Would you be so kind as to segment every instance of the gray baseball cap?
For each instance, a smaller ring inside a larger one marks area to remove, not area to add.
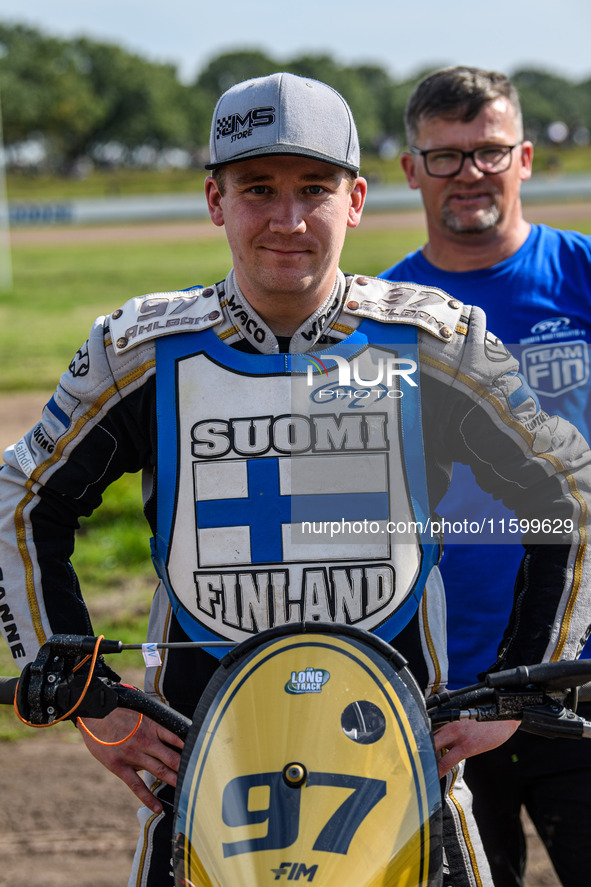
[[[319,81],[286,73],[276,73],[271,75],[241,82],[228,89],[219,99],[213,116],[210,141],[210,163],[205,166],[209,169],[264,155],[293,155],[313,158],[358,172],[360,163],[360,151],[357,133],[351,110],[341,95],[331,87]]]

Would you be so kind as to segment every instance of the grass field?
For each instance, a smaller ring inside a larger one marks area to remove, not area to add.
[[[81,345],[94,318],[124,303],[129,297],[143,293],[180,288],[199,283],[205,284],[224,278],[231,262],[225,239],[215,236],[201,239],[102,241],[19,245],[13,249],[14,291],[0,294],[0,393],[42,391],[49,395],[60,373],[67,367],[77,348]],[[95,631],[127,641],[139,641],[145,634],[150,599],[155,582],[149,558],[148,529],[141,508],[139,476],[125,476],[106,492],[102,507],[79,530],[74,562],[93,618]],[[348,233],[341,268],[374,275],[425,241],[423,227],[395,228],[373,226]],[[23,734],[9,712],[0,712],[0,739]],[[17,673],[5,645],[0,644],[0,674]],[[562,220],[561,227],[573,227],[591,233],[591,220],[582,225],[580,218]]]
[[[24,245],[13,250],[14,291],[0,295],[0,392],[32,390],[52,383],[67,366],[77,348],[84,340],[95,317],[109,312],[133,295],[209,283],[223,278],[231,264],[229,251],[224,238],[213,237],[197,241],[127,241],[123,242],[54,244],[50,246]],[[344,269],[361,269],[367,274],[377,273],[423,240],[423,230],[351,232],[341,264]]]

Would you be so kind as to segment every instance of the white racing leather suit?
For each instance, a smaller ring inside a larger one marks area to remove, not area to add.
[[[22,667],[53,632],[94,633],[70,561],[78,519],[99,505],[102,491],[123,472],[144,471],[144,509],[153,533],[153,557],[161,579],[150,615],[149,641],[228,639],[232,643],[273,625],[304,620],[345,621],[376,632],[401,650],[425,693],[442,687],[446,678],[444,594],[437,567],[438,543],[436,505],[446,491],[454,460],[469,464],[482,487],[497,494],[524,520],[547,519],[553,533],[526,533],[524,559],[506,632],[500,667],[577,656],[590,612],[589,564],[585,554],[591,484],[591,462],[585,442],[565,420],[546,416],[503,345],[486,330],[483,312],[460,304],[438,289],[340,274],[328,299],[291,338],[289,354],[243,298],[232,272],[221,285],[135,298],[109,317],[98,319],[32,431],[5,452],[0,477],[0,611],[3,630],[15,661]],[[161,666],[148,669],[147,688],[189,716],[224,650],[167,652]],[[453,885],[487,883],[478,873],[478,846],[466,836],[458,783],[451,807],[459,849],[450,848]],[[131,884],[152,884],[145,847],[137,856]],[[145,811],[144,838],[151,848],[161,820]]]

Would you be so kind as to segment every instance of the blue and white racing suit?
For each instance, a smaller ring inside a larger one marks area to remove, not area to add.
[[[123,472],[143,470],[144,509],[153,533],[153,556],[161,581],[153,600],[148,640],[223,639],[234,642],[273,625],[310,619],[356,624],[379,634],[403,652],[425,693],[442,686],[446,679],[445,601],[436,563],[439,543],[434,510],[447,489],[453,461],[469,464],[481,486],[502,497],[525,521],[542,514],[562,528],[549,546],[535,533],[525,536],[528,582],[522,586],[520,619],[513,618],[504,661],[507,666],[575,655],[587,623],[591,590],[585,547],[591,489],[591,461],[586,443],[566,421],[545,414],[502,343],[486,330],[484,315],[437,290],[339,274],[330,297],[292,337],[288,353],[243,297],[231,272],[225,282],[208,288],[143,296],[96,323],[44,410],[40,423],[5,453],[0,476],[0,520],[3,628],[15,660],[24,666],[51,633],[92,631],[70,560],[78,518],[99,506],[102,491]],[[147,688],[189,716],[217,662],[212,650],[166,652],[162,665],[148,670]],[[460,781],[450,776],[448,858],[453,885],[487,883],[478,872],[478,842],[465,833]],[[163,884],[163,869],[151,864],[159,845],[169,854],[170,816],[144,813],[142,843],[130,884]],[[540,583],[546,591],[541,604],[536,589]]]

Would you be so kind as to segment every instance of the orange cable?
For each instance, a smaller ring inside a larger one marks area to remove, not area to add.
[[[20,721],[29,726],[36,728],[42,728],[51,727],[67,719],[79,706],[83,700],[88,690],[94,671],[101,641],[104,639],[104,635],[98,635],[93,653],[86,656],[72,669],[74,673],[80,668],[90,659],[92,660],[87,678],[83,689],[79,698],[73,707],[65,714],[51,722],[46,724],[35,724],[23,718],[18,710],[17,703],[18,683],[15,692],[13,706],[16,714]],[[99,744],[105,746],[115,746],[123,744],[127,741],[137,732],[144,716],[140,713],[136,724],[133,730],[124,739],[113,742],[108,742],[101,740],[92,733],[79,716],[76,719],[77,723],[83,730],[88,735]]]
[[[91,732],[87,726],[84,723],[80,717],[77,718],[77,723],[87,735],[100,745],[105,746],[116,746],[124,744],[126,742],[136,733],[140,726],[143,718],[143,714],[139,713],[138,720],[133,730],[123,739],[117,741],[109,742],[101,740]]]

